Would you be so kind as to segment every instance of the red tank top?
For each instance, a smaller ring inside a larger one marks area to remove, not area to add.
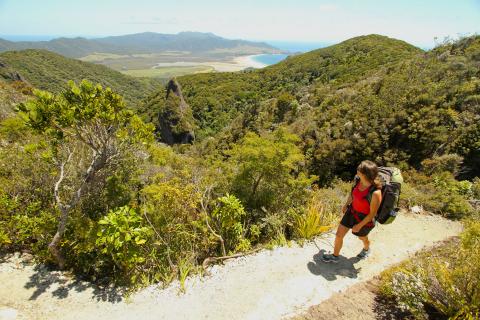
[[[358,183],[353,190],[352,195],[353,200],[352,202],[352,206],[355,211],[368,215],[370,212],[370,205],[366,197],[370,191],[370,187],[362,191],[359,190],[360,183]]]

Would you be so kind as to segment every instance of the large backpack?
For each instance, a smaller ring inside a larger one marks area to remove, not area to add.
[[[382,224],[389,224],[393,222],[397,215],[399,210],[398,206],[401,189],[403,182],[403,178],[399,169],[394,167],[379,167],[379,177],[382,184],[382,201],[377,211],[375,220]],[[370,191],[366,197],[369,203],[371,202],[372,196],[376,189],[375,187],[371,187]]]

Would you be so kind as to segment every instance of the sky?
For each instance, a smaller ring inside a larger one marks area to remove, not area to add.
[[[270,41],[326,42],[334,43],[356,36],[375,33],[403,40],[421,47],[430,47],[447,37],[455,38],[476,33],[480,35],[480,0],[336,0],[242,0],[238,1],[222,0],[137,0],[133,1],[117,0],[0,0],[0,35],[59,36],[85,36],[90,37],[127,34],[149,31],[163,33],[177,33],[183,31],[211,32],[225,38]]]

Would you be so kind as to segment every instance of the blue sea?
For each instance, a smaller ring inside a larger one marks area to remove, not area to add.
[[[275,41],[264,41],[269,44],[283,51],[287,52],[291,54],[298,53],[302,53],[325,47],[333,44],[334,43],[318,42],[297,42]],[[285,59],[290,54],[263,54],[261,55],[257,55],[251,58],[257,62],[267,65],[267,66],[275,64]]]
[[[267,66],[275,64],[285,59],[288,55],[286,54],[263,54],[259,55],[256,55],[251,58],[257,62],[267,65]]]

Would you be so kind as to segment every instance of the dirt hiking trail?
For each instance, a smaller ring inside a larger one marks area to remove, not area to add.
[[[403,213],[390,225],[379,225],[370,233],[372,255],[361,261],[355,257],[362,247],[361,241],[350,233],[345,237],[341,260],[338,264],[329,264],[321,262],[321,255],[332,250],[334,234],[329,233],[304,246],[280,247],[273,250],[264,250],[252,255],[227,261],[223,264],[209,268],[211,275],[204,277],[195,276],[186,280],[186,294],[179,293],[179,283],[174,283],[166,289],[150,286],[124,300],[116,290],[102,290],[86,282],[73,279],[58,271],[48,271],[44,267],[27,263],[25,259],[16,255],[5,257],[0,265],[0,319],[262,319],[288,319],[296,315],[304,314],[311,306],[318,305],[338,292],[342,292],[357,284],[365,283],[386,268],[407,258],[418,250],[459,234],[462,228],[460,223],[447,220],[438,216]]]

